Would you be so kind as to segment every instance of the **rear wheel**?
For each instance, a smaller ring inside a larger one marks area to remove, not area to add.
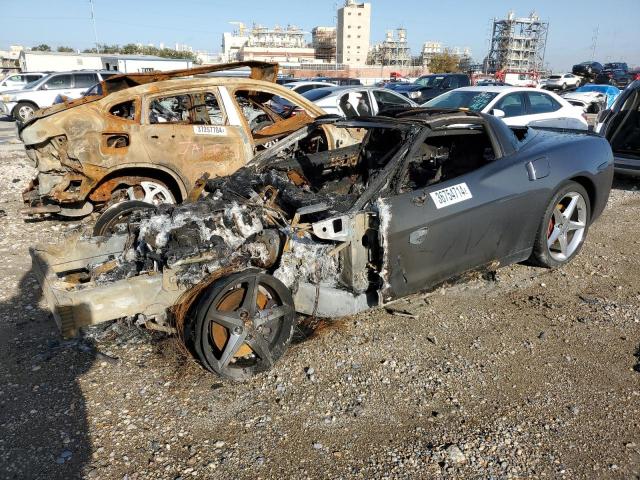
[[[222,279],[213,284],[203,295],[195,310],[190,329],[184,336],[191,340],[193,348],[198,358],[207,369],[224,377],[236,380],[244,380],[260,372],[269,370],[283,354],[291,340],[295,323],[295,313],[293,299],[288,288],[273,276],[254,270],[249,270]]]
[[[536,236],[532,257],[534,263],[549,268],[559,267],[567,263],[578,254],[582,247],[587,234],[590,220],[591,208],[589,197],[585,189],[578,183],[571,181],[562,186],[554,195],[544,214]]]

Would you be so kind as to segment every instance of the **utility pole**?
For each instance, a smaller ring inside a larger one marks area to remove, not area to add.
[[[95,18],[93,0],[89,0],[91,13],[91,18],[94,34],[96,49],[97,53],[100,53],[100,48],[99,46],[97,32]]]
[[[591,61],[595,61],[595,53],[597,45],[599,30],[599,24],[594,31],[592,39],[592,50]]]

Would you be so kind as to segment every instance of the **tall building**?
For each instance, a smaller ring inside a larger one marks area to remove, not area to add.
[[[366,65],[370,42],[371,7],[371,3],[356,3],[355,0],[346,0],[344,7],[338,9],[337,40],[337,62],[351,66]]]
[[[548,32],[548,23],[542,22],[537,14],[533,11],[528,17],[516,18],[513,11],[509,13],[506,19],[494,19],[493,24],[490,51],[485,61],[487,71],[494,72],[501,70],[509,72],[537,72],[543,69],[545,51]]]
[[[319,26],[312,29],[312,47],[314,48],[316,59],[327,63],[335,62],[336,58],[336,34],[337,32],[336,27],[325,27]]]
[[[384,41],[374,46],[371,51],[369,57],[369,63],[378,65],[389,66],[395,66],[404,67],[411,66],[412,60],[410,48],[407,39],[407,33],[405,28],[397,28],[397,37],[392,30],[388,30]]]
[[[308,33],[295,26],[267,28],[260,25],[254,25],[249,35],[247,43],[242,47],[241,52],[242,61],[253,60],[273,62],[297,64],[302,63],[312,63],[315,59],[315,53],[313,48],[308,47],[305,37]]]
[[[237,22],[232,22],[239,27],[234,33],[224,32],[222,42],[222,61],[228,62],[253,60],[270,62],[291,63],[306,63],[313,62],[315,57],[313,48],[308,47],[305,36],[309,34],[294,26],[268,28],[255,23],[249,31],[244,24]]]

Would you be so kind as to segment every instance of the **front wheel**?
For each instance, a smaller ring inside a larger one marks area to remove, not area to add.
[[[29,102],[19,102],[14,109],[14,118],[19,122],[24,123],[30,119],[38,108],[35,105]]]
[[[546,210],[536,235],[532,257],[533,262],[543,267],[552,268],[562,266],[570,261],[578,254],[582,247],[587,234],[590,220],[591,208],[589,197],[583,186],[575,182],[571,181],[560,187],[553,197]]]
[[[192,321],[188,323],[188,329],[185,333],[199,359],[206,368],[224,377],[236,380],[244,380],[260,372],[269,370],[284,353],[292,338],[296,319],[293,298],[288,288],[273,276],[254,270],[247,270],[219,280],[205,291],[195,310]]]
[[[117,231],[119,225],[129,222],[130,217],[134,212],[141,211],[154,211],[157,209],[156,205],[137,200],[118,202],[111,206],[101,213],[94,226],[93,233],[94,236],[106,236],[111,235]]]

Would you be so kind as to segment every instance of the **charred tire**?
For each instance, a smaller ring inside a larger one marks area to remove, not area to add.
[[[559,267],[571,261],[580,251],[587,236],[591,215],[591,208],[589,196],[584,187],[577,182],[569,181],[561,186],[555,193],[546,209],[538,229],[535,240],[531,260],[536,265],[548,268],[554,268]]]
[[[218,280],[203,293],[191,318],[185,336],[191,343],[192,349],[205,368],[223,377],[235,380],[245,380],[256,374],[269,370],[284,353],[293,335],[296,317],[292,295],[288,288],[274,277],[254,269],[250,269]]]
[[[13,116],[15,120],[21,123],[24,123],[30,119],[38,108],[36,105],[31,102],[23,102],[18,103],[14,108],[13,112]]]
[[[137,211],[148,211],[157,209],[156,205],[137,200],[125,201],[112,205],[99,216],[94,226],[93,233],[94,236],[107,236],[113,234],[116,226],[127,221],[132,214]]]

